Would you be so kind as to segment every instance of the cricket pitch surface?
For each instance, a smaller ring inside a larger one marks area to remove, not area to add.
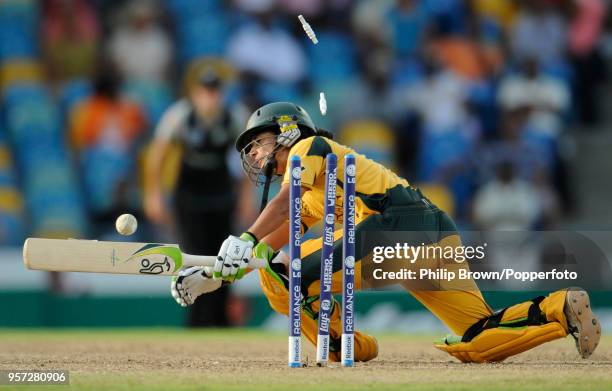
[[[571,337],[549,343],[498,364],[463,364],[432,347],[432,341],[441,336],[404,334],[376,334],[379,341],[379,357],[371,362],[359,363],[353,368],[344,368],[333,362],[326,369],[314,366],[315,350],[307,341],[303,342],[303,355],[310,365],[305,369],[287,369],[287,335],[244,329],[220,330],[151,329],[0,329],[0,369],[70,370],[70,386],[0,386],[0,389],[31,390],[232,390],[380,390],[597,390],[612,389],[612,335],[604,335],[597,350],[589,360],[579,358]]]

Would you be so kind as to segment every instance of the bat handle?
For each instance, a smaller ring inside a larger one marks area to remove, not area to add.
[[[213,266],[217,258],[216,256],[208,256],[194,255],[183,253],[183,267],[198,266]],[[249,261],[249,268],[256,269],[266,268],[268,264],[266,260],[262,259],[254,258]]]
[[[249,264],[249,268],[256,269],[264,269],[268,266],[268,262],[264,259],[254,258],[250,260]]]

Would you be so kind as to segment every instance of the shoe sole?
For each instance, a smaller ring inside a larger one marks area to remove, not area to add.
[[[568,290],[566,297],[566,309],[565,313],[567,318],[568,324],[576,327],[577,331],[576,342],[577,348],[582,358],[588,358],[595,350],[599,342],[601,335],[601,325],[597,318],[592,312],[588,293],[583,290]]]

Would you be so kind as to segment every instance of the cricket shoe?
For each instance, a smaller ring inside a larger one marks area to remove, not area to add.
[[[600,323],[595,315],[592,311],[589,298],[588,293],[580,288],[571,288],[567,291],[564,309],[564,313],[567,321],[569,333],[574,337],[576,343],[576,347],[582,358],[588,358],[595,350],[599,342],[601,335],[601,327]]]

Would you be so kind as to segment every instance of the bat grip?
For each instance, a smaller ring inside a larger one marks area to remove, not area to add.
[[[249,268],[254,269],[263,269],[267,267],[268,266],[268,262],[264,259],[254,258],[250,260],[249,264]]]
[[[183,253],[183,267],[198,266],[213,266],[216,261],[217,257],[215,256],[208,256],[194,255]],[[253,269],[257,269],[266,268],[268,264],[266,260],[262,259],[254,258],[249,261],[249,268]]]

